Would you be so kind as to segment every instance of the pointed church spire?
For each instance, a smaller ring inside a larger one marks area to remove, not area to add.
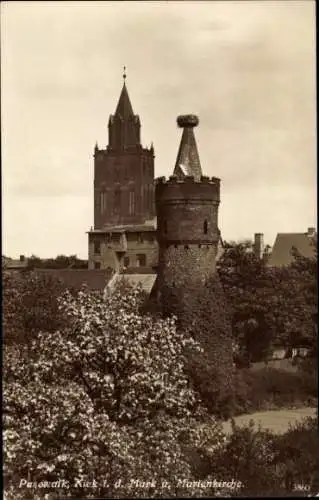
[[[108,126],[109,132],[109,147],[113,149],[124,149],[130,147],[140,146],[140,121],[138,115],[134,115],[133,109],[131,104],[126,85],[126,68],[124,65],[123,72],[123,85],[117,107],[114,115],[110,115]]]
[[[179,127],[184,129],[183,131],[180,145],[174,170],[174,175],[180,178],[187,176],[193,176],[196,181],[200,181],[202,174],[201,166],[196,142],[194,134],[193,128],[197,126],[199,122],[198,117],[194,115],[185,115],[177,117],[177,123]]]
[[[121,117],[124,120],[128,119],[130,116],[134,116],[134,114],[128,93],[126,86],[126,68],[124,65],[123,72],[123,85],[119,100],[117,106],[115,113],[115,116]]]

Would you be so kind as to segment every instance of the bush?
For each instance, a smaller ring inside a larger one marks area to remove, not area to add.
[[[57,330],[65,325],[64,317],[59,310],[58,305],[58,298],[66,289],[66,285],[55,277],[41,274],[31,271],[26,271],[19,273],[4,273],[3,280],[3,319],[4,341],[6,345],[17,344],[17,343],[27,345],[40,331],[52,332]]]
[[[317,494],[319,490],[319,457],[318,434],[318,424],[315,418],[309,418],[297,424],[282,436],[278,436],[267,430],[262,430],[251,423],[243,427],[236,426],[233,422],[233,430],[226,445],[215,453],[210,462],[210,467],[214,472],[216,479],[222,479],[229,476],[243,485],[234,495],[239,496],[255,497],[266,496],[309,496],[309,494]]]
[[[316,376],[312,373],[307,373],[297,372],[293,373],[278,369],[265,367],[257,371],[244,370],[237,370],[234,379],[234,394],[233,415],[237,415],[241,413],[252,412],[277,408],[289,407],[298,404],[313,404],[317,395],[317,385]]]
[[[303,485],[310,488],[311,492],[319,493],[319,450],[318,421],[314,418],[308,418],[303,421],[295,424],[283,436],[279,436],[276,441],[275,452],[275,463],[281,468],[283,481],[287,490],[296,489],[297,485]]]
[[[232,429],[232,433],[226,446],[212,457],[211,466],[217,479],[221,480],[226,477],[234,478],[236,482],[240,482],[242,486],[235,493],[236,496],[269,496],[279,494],[283,491],[280,480],[273,465],[274,453],[273,449],[274,445],[275,437],[270,431],[257,429],[257,431],[252,423],[244,427],[237,427],[233,422]]]

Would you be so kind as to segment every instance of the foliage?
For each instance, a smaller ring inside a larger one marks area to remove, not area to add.
[[[295,250],[293,263],[289,266],[278,268],[267,267],[265,260],[256,258],[251,242],[236,244],[225,244],[225,251],[218,263],[218,272],[225,291],[226,296],[232,308],[232,326],[233,338],[237,346],[236,361],[238,365],[247,366],[251,362],[260,361],[266,359],[270,356],[276,345],[294,346],[307,345],[315,350],[317,330],[317,309],[316,305],[317,291],[317,264],[315,258],[311,259],[303,257]]]
[[[19,343],[28,344],[40,331],[53,332],[60,328],[64,323],[64,319],[58,308],[58,298],[65,289],[65,285],[54,276],[38,275],[36,272],[25,271],[17,273],[4,272],[3,277],[3,322],[4,340],[5,344]]]
[[[305,258],[296,251],[293,252],[294,260],[291,265],[285,268],[276,269],[274,273],[274,283],[277,299],[272,301],[272,312],[277,331],[288,341],[289,345],[304,345],[310,347],[315,355],[317,340],[317,258]]]
[[[46,481],[66,480],[68,485],[57,493],[78,498],[94,496],[138,497],[192,495],[202,495],[200,487],[185,490],[182,483],[176,484],[176,478],[187,481],[192,478],[191,466],[185,443],[194,450],[214,450],[223,444],[223,435],[220,427],[212,418],[205,427],[206,415],[196,394],[190,386],[184,368],[185,361],[183,349],[195,350],[199,348],[194,340],[177,329],[175,318],[157,319],[139,313],[142,298],[141,289],[128,289],[125,294],[119,287],[105,298],[84,289],[75,297],[66,291],[59,302],[61,313],[68,316],[68,324],[56,331],[39,333],[33,340],[27,351],[23,346],[8,346],[5,351],[4,392],[4,435],[5,477],[8,494],[13,490],[14,499],[27,498],[27,487],[19,489],[19,480]],[[82,481],[90,481],[91,485],[94,478],[96,487],[79,487]],[[152,479],[152,485],[143,488],[140,482]],[[166,487],[160,487],[163,480],[169,481]],[[120,479],[121,483],[117,489],[114,483]],[[38,493],[31,489],[31,498]]]
[[[44,269],[63,269],[67,268],[80,269],[88,269],[88,261],[84,259],[80,259],[75,255],[68,256],[64,255],[59,255],[55,258],[42,259],[34,255],[28,258],[28,268],[31,269],[39,268]]]
[[[200,281],[193,280],[186,286],[177,286],[166,288],[164,294],[166,301],[163,311],[167,314],[174,311],[178,319],[178,328],[182,331],[187,332],[197,340],[202,348],[200,352],[194,353],[187,353],[187,371],[195,389],[200,395],[206,407],[212,413],[219,417],[228,417],[233,396],[232,385],[232,372],[233,360],[231,330],[227,306],[222,288],[217,275],[209,277],[204,286]]]
[[[236,358],[247,358],[248,362],[263,359],[269,355],[271,342],[274,333],[266,321],[269,305],[266,299],[267,293],[272,287],[264,261],[256,258],[251,243],[247,242],[232,245],[225,243],[225,250],[218,263],[218,272],[232,310],[232,326],[233,338],[239,348]]]
[[[285,408],[301,404],[305,405],[314,404],[317,396],[317,380],[313,373],[306,373],[298,371],[293,373],[278,369],[266,367],[257,371],[253,371],[245,369],[237,370],[234,379],[234,394],[233,415],[242,414],[249,412],[253,412],[278,408]]]
[[[271,496],[291,496],[296,495],[307,496],[311,493],[319,493],[319,462],[318,429],[316,419],[307,419],[303,422],[297,424],[282,436],[275,435],[270,431],[257,428],[252,422],[245,426],[238,426],[233,423],[232,432],[226,446],[217,451],[211,458],[210,466],[215,472],[217,478],[222,478],[227,474],[242,483],[242,488],[234,494],[238,496],[254,497]]]
[[[310,492],[319,494],[319,457],[318,434],[318,420],[315,418],[308,418],[303,421],[291,426],[288,432],[283,435],[278,437],[276,441],[276,456],[275,460],[278,468],[280,467],[283,478],[287,489],[293,489],[297,484],[302,485],[308,485]]]

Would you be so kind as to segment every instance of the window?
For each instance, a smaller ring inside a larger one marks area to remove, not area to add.
[[[165,219],[164,224],[164,233],[167,233],[167,222]]]
[[[96,269],[100,269],[101,267],[101,263],[99,262],[94,262],[94,268]]]
[[[114,214],[119,214],[121,211],[121,193],[120,188],[116,188],[114,195]]]
[[[94,254],[100,254],[101,252],[101,246],[100,241],[95,241],[94,244]]]
[[[130,191],[129,194],[129,215],[134,215],[135,213],[135,193],[134,191]]]
[[[148,210],[149,206],[148,191],[148,187],[146,184],[144,187],[144,205],[146,210]]]
[[[100,201],[101,213],[102,213],[106,212],[107,208],[107,195],[106,191],[102,191],[100,194]]]
[[[138,233],[138,238],[137,238],[139,243],[144,243],[144,237],[143,233]]]
[[[130,261],[129,257],[124,257],[124,267],[128,267],[129,265]]]
[[[207,234],[208,230],[208,225],[207,220],[204,220],[203,231],[204,229],[204,234]]]
[[[137,265],[138,267],[145,266],[146,266],[146,255],[144,254],[138,254],[137,257]]]

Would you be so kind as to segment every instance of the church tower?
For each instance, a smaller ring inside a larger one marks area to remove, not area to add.
[[[143,224],[146,220],[151,219],[155,216],[154,195],[154,148],[143,148],[141,144],[140,131],[141,126],[139,116],[134,114],[126,84],[126,76],[124,67],[123,85],[118,103],[114,115],[110,115],[108,125],[108,144],[106,149],[100,149],[96,143],[94,151],[94,229],[102,229],[108,226],[134,224]]]
[[[194,280],[203,284],[216,270],[216,258],[220,233],[218,226],[218,209],[220,201],[220,180],[214,177],[210,178],[203,176],[193,128],[198,125],[199,121],[195,115],[178,116],[177,122],[183,131],[173,176],[168,179],[160,178],[156,180],[155,194],[157,217],[157,235],[159,246],[158,284],[160,294],[169,293],[170,288],[187,286]]]

